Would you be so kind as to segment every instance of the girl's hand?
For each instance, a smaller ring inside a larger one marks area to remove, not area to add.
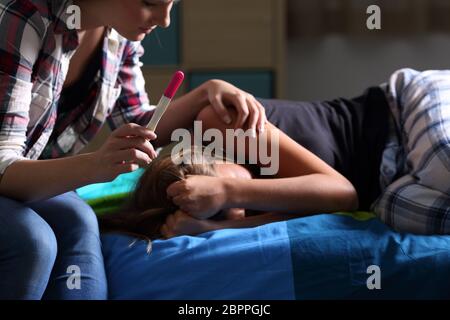
[[[178,206],[181,210],[198,219],[206,219],[215,215],[224,208],[227,202],[227,198],[226,189],[222,178],[196,175],[198,176],[189,176],[184,180],[176,182],[170,185],[167,190],[167,196],[172,199],[173,203]]]
[[[226,209],[221,211],[216,217],[222,218],[224,220],[238,220],[245,219],[246,215],[246,213],[245,209],[241,208],[229,208],[231,209]]]
[[[181,235],[196,235],[208,231],[209,227],[205,220],[199,220],[180,210],[177,210],[174,214],[170,214],[166,219],[165,223],[161,228],[161,235],[167,239]]]
[[[101,148],[92,154],[92,171],[96,181],[101,182],[105,182],[113,180],[120,174],[137,170],[141,166],[147,165],[156,157],[156,153],[149,140],[155,140],[156,136],[153,132],[139,125],[130,123],[122,126],[113,132],[111,134]]]
[[[256,100],[254,96],[224,81],[218,80],[211,80],[206,83],[206,85],[209,103],[211,104],[215,111],[226,124],[230,124],[232,122],[232,118],[227,110],[226,106],[233,106],[236,110],[238,114],[235,129],[241,128],[244,129],[251,129],[255,138],[257,132],[262,133],[267,120],[264,107]]]

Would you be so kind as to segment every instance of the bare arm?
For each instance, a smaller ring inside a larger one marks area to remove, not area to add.
[[[247,228],[254,227],[272,222],[287,220],[298,217],[296,214],[276,213],[269,213],[237,219],[221,220],[210,220],[212,219],[200,220],[196,219],[180,210],[168,216],[160,231],[162,236],[167,239],[181,235],[195,235],[214,230],[236,228]]]
[[[89,165],[92,161],[92,154],[85,154],[66,158],[51,160],[30,160],[18,161],[12,164],[6,171],[0,181],[0,194],[20,201],[34,201],[43,199],[73,190],[77,188],[94,182]]]
[[[259,215],[246,217],[241,219],[236,219],[218,220],[220,221],[208,219],[200,221],[201,225],[201,232],[205,232],[223,229],[246,228],[256,227],[264,224],[298,218],[298,214],[294,214],[275,212],[271,212],[269,213],[264,213]]]
[[[155,139],[154,133],[136,124],[127,124],[113,132],[101,149],[93,153],[52,160],[26,160],[16,161],[7,168],[0,181],[0,194],[17,200],[26,202],[40,200],[61,194],[92,183],[111,181],[119,174],[136,170],[140,166],[149,163],[150,159],[157,156],[147,139]]]
[[[279,157],[273,160],[279,162],[278,171],[273,175],[274,179],[258,179],[235,181],[224,179],[225,189],[228,196],[227,207],[234,207],[265,211],[296,212],[300,215],[305,215],[320,212],[350,211],[357,208],[357,195],[353,186],[348,180],[311,152],[297,143],[273,125],[268,122],[267,127],[267,137],[268,149],[271,149],[273,133],[279,136],[278,147]],[[246,149],[247,157],[250,150]]]
[[[178,128],[191,128],[194,122],[202,110],[209,105],[209,110],[213,113],[218,122],[223,126],[232,121],[232,111],[235,118],[233,126],[241,128],[245,126],[253,128],[258,132],[266,121],[264,109],[254,97],[226,82],[219,80],[209,80],[190,92],[172,102],[165,114],[161,120],[156,131],[158,138],[153,144],[158,147],[166,145],[171,142],[171,135],[174,130]],[[234,107],[228,109],[230,106]]]
[[[155,133],[156,133],[158,137],[154,142],[155,147],[160,147],[169,144],[171,141],[171,135],[174,130],[178,128],[189,128],[193,125],[194,121],[201,110],[208,105],[207,87],[207,83],[204,84],[183,96],[173,101],[170,105],[159,123]]]
[[[34,201],[54,196],[91,183],[111,181],[119,174],[136,170],[138,166],[147,164],[154,155],[153,146],[146,140],[152,140],[152,145],[161,146],[170,142],[171,134],[176,128],[187,128],[191,127],[195,119],[203,108],[210,103],[210,95],[217,97],[216,104],[222,105],[226,99],[231,100],[246,93],[222,81],[208,81],[189,93],[173,102],[162,119],[156,131],[159,139],[154,140],[154,135],[144,128],[136,125],[124,125],[114,132],[101,151],[92,154],[76,156],[53,160],[38,161],[24,160],[13,163],[0,178],[0,194],[9,197],[23,201]],[[248,115],[254,121],[265,121],[265,116],[260,114],[255,107]],[[243,103],[235,102],[235,108],[241,113],[249,108]],[[215,113],[223,113],[224,107],[216,106]],[[126,135],[120,130],[125,130],[128,136],[136,136],[136,139],[124,139]],[[122,160],[128,162],[123,165],[118,164]]]
[[[288,178],[263,180],[259,179],[234,181],[230,180],[225,180],[225,185],[227,197],[226,208],[243,208],[262,211],[272,211],[297,213],[298,217],[315,213],[320,213],[342,211],[350,211],[356,209],[356,198],[353,186],[349,182],[333,176],[329,176],[325,174],[310,174],[303,176]]]
[[[286,220],[321,213],[341,211],[350,211],[356,209],[358,201],[356,192],[352,184],[348,180],[310,152],[285,135],[269,123],[265,131],[276,130],[280,135],[280,169],[273,179],[252,179],[226,178],[195,176],[174,184],[168,189],[168,195],[172,196],[180,190],[182,195],[178,195],[173,198],[174,202],[180,206],[180,210],[173,215],[168,217],[161,230],[164,237],[168,238],[185,234],[194,235],[215,230],[231,228],[249,228],[273,222]],[[218,220],[207,219],[214,215],[220,210],[228,208],[244,208],[267,212],[254,216],[248,216],[240,219]],[[215,125],[208,121],[205,128]]]
[[[348,211],[356,209],[358,204],[357,195],[353,185],[344,177],[312,153],[298,144],[271,124],[266,125],[268,149],[271,150],[271,132],[277,133],[279,137],[279,145],[277,149],[279,153],[279,170],[273,175],[273,179],[257,179],[251,180],[194,176],[176,183],[169,187],[168,192],[180,209],[200,219],[207,219],[220,210],[226,208],[242,208],[265,211],[274,211],[291,213],[295,212],[300,216],[323,212]],[[218,128],[224,132],[228,128],[223,126],[209,110],[205,109],[198,118],[203,121],[203,129]],[[248,160],[248,147],[245,154]]]

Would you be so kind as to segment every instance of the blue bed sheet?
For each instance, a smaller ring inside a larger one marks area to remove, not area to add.
[[[183,236],[164,241],[154,241],[151,254],[146,254],[147,242],[139,241],[130,247],[134,238],[111,234],[102,236],[105,263],[111,299],[312,299],[450,299],[450,236],[421,236],[395,233],[374,217],[359,219],[346,215],[333,214],[315,216],[274,223],[254,228],[220,230],[196,236]],[[367,280],[372,274],[366,269],[373,265],[379,266],[381,288],[370,290],[367,286]]]

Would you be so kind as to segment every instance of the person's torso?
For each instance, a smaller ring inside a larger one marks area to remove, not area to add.
[[[389,128],[389,109],[384,93],[380,87],[371,87],[362,95],[352,99],[337,99],[330,101],[305,102],[293,101],[261,100],[269,120],[281,130],[301,145],[313,153],[348,179],[355,187],[358,193],[361,210],[368,210],[371,204],[378,196],[380,192],[379,176],[381,160]]]
[[[98,59],[98,53],[102,48],[103,42],[105,37],[106,27],[99,27],[94,29],[84,31],[79,34],[79,41],[80,45],[71,59],[63,87],[64,89],[74,85],[81,80],[94,59]]]
[[[101,41],[101,58],[98,71],[90,81],[88,91],[84,93],[87,98],[71,110],[65,110],[64,117],[57,109],[64,106],[60,104],[60,99],[69,70],[71,60],[79,46],[77,30],[71,30],[66,23],[70,19],[66,9],[71,5],[72,1],[56,1],[34,0],[33,4],[38,8],[43,8],[41,13],[46,24],[46,31],[39,54],[33,69],[32,78],[32,99],[30,107],[25,156],[31,159],[40,159],[55,158],[65,155],[76,154],[92,139],[102,126],[112,109],[121,89],[117,82],[119,70],[126,40],[113,29],[109,30]],[[50,141],[51,136],[55,138]]]

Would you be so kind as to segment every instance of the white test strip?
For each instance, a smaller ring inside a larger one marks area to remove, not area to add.
[[[177,91],[181,85],[184,79],[184,74],[181,70],[174,73],[174,74],[164,93],[161,98],[147,127],[151,131],[155,132],[157,126],[167,109],[171,101],[174,97]]]
[[[163,95],[160,100],[148,125],[147,128],[152,131],[155,132],[157,126],[162,117],[166,111],[169,105],[170,105],[171,99]]]

